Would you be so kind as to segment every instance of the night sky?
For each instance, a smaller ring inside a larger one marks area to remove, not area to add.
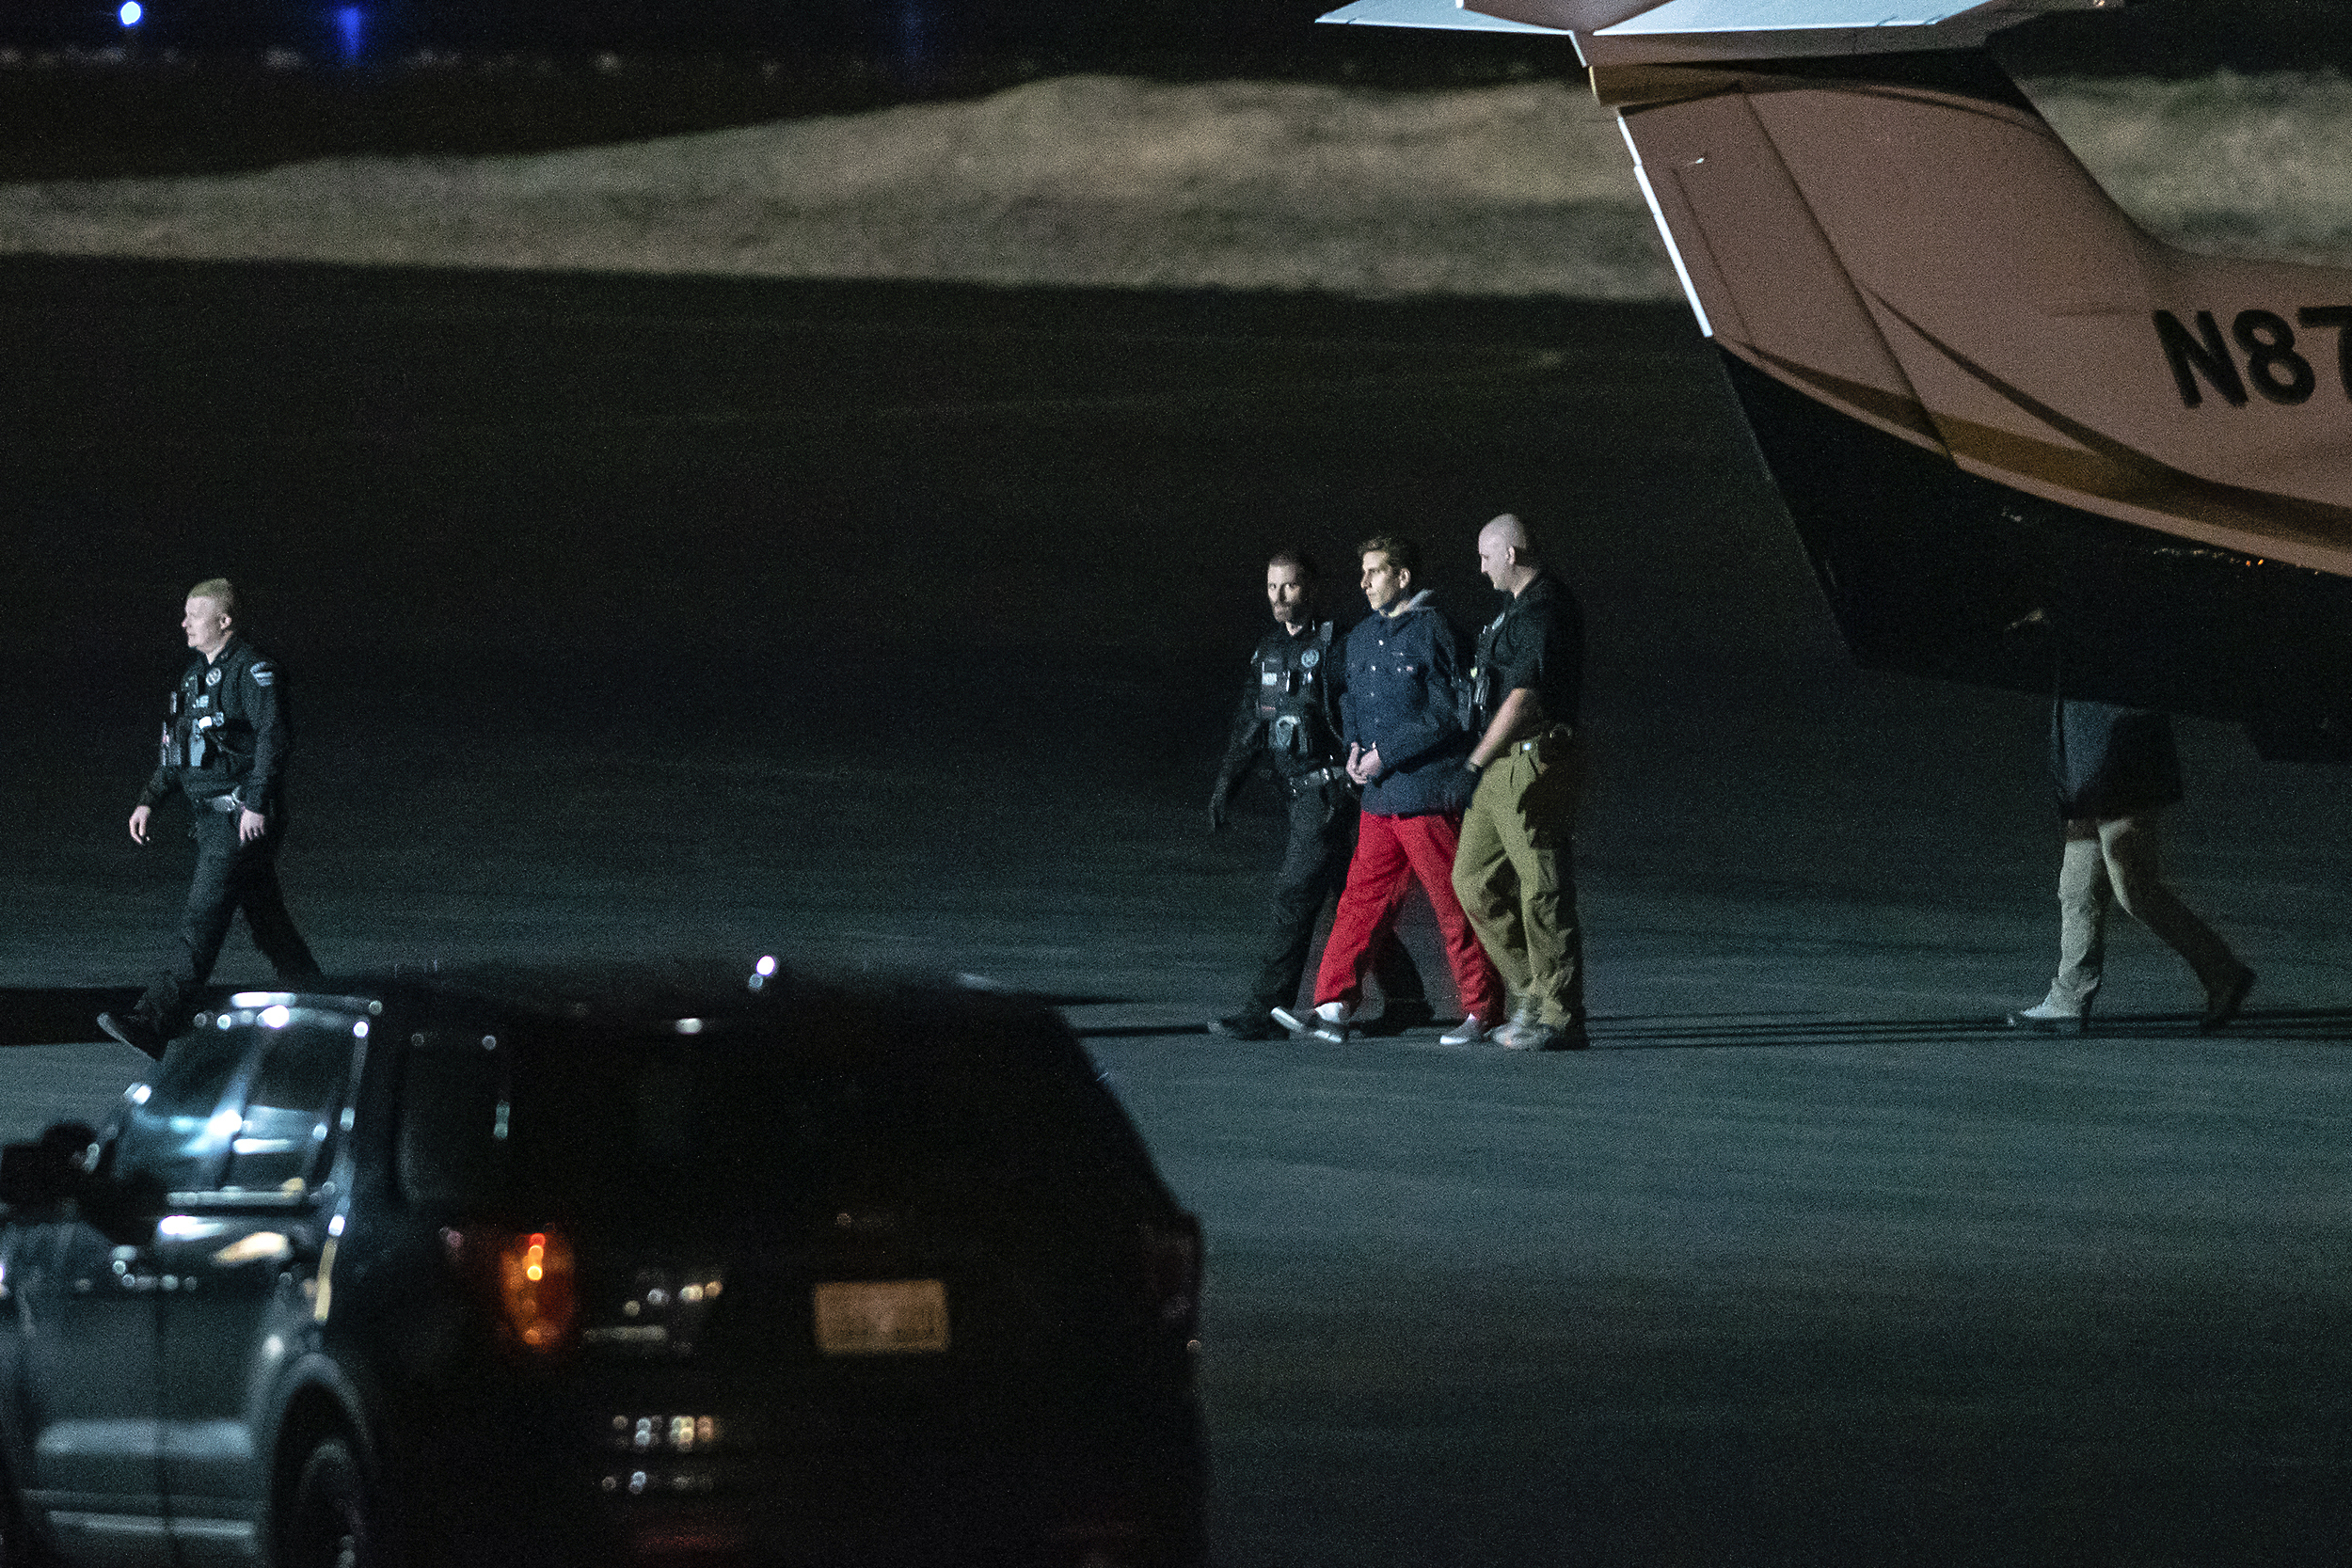
[[[795,56],[834,54],[900,62],[943,61],[969,55],[1031,55],[1058,67],[1161,59],[1311,70],[1348,57],[1377,60],[1397,47],[1384,40],[1317,36],[1308,24],[1328,7],[1320,0],[1198,0],[1184,5],[1105,5],[1093,0],[365,0],[346,7],[325,0],[150,0],[135,38],[121,26],[107,0],[20,0],[0,16],[0,41],[29,47],[131,43],[145,49],[241,50],[288,46],[326,60],[354,55],[370,64],[421,47],[491,50],[688,52]],[[2126,71],[2306,69],[2352,59],[2339,8],[2323,0],[2144,0],[2121,15],[2061,15],[2042,20],[2011,44],[2066,68]],[[1454,53],[1511,53],[1528,46],[1455,40]]]

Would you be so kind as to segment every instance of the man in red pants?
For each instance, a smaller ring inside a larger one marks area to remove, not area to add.
[[[1481,1041],[1504,1020],[1503,986],[1453,890],[1452,876],[1465,805],[1477,782],[1463,764],[1474,739],[1463,723],[1460,698],[1469,662],[1462,634],[1411,585],[1422,564],[1418,546],[1409,540],[1381,535],[1359,546],[1362,587],[1375,612],[1348,635],[1342,710],[1350,775],[1364,787],[1359,839],[1318,974],[1312,1020],[1275,1013],[1294,1033],[1336,1042],[1347,1039],[1375,943],[1390,933],[1411,882],[1418,879],[1431,901],[1466,1018],[1441,1039],[1454,1045]]]

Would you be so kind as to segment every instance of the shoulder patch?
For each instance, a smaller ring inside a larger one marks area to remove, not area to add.
[[[273,685],[276,678],[276,673],[274,667],[264,659],[254,663],[250,668],[250,673],[256,684],[265,687]]]

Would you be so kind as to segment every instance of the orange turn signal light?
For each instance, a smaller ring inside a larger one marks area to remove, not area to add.
[[[499,1252],[497,1270],[500,1301],[507,1325],[526,1347],[551,1352],[567,1341],[578,1316],[575,1258],[571,1243],[558,1232],[548,1230],[512,1235]]]

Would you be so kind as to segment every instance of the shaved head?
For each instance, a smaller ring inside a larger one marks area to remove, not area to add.
[[[1540,569],[1540,557],[1530,531],[1521,519],[1514,514],[1504,513],[1486,523],[1478,537],[1480,569],[1497,590],[1515,595],[1535,578]]]
[[[1503,513],[1491,519],[1482,530],[1479,540],[1482,553],[1488,547],[1515,547],[1525,560],[1534,561],[1532,538],[1526,525],[1515,514]]]

